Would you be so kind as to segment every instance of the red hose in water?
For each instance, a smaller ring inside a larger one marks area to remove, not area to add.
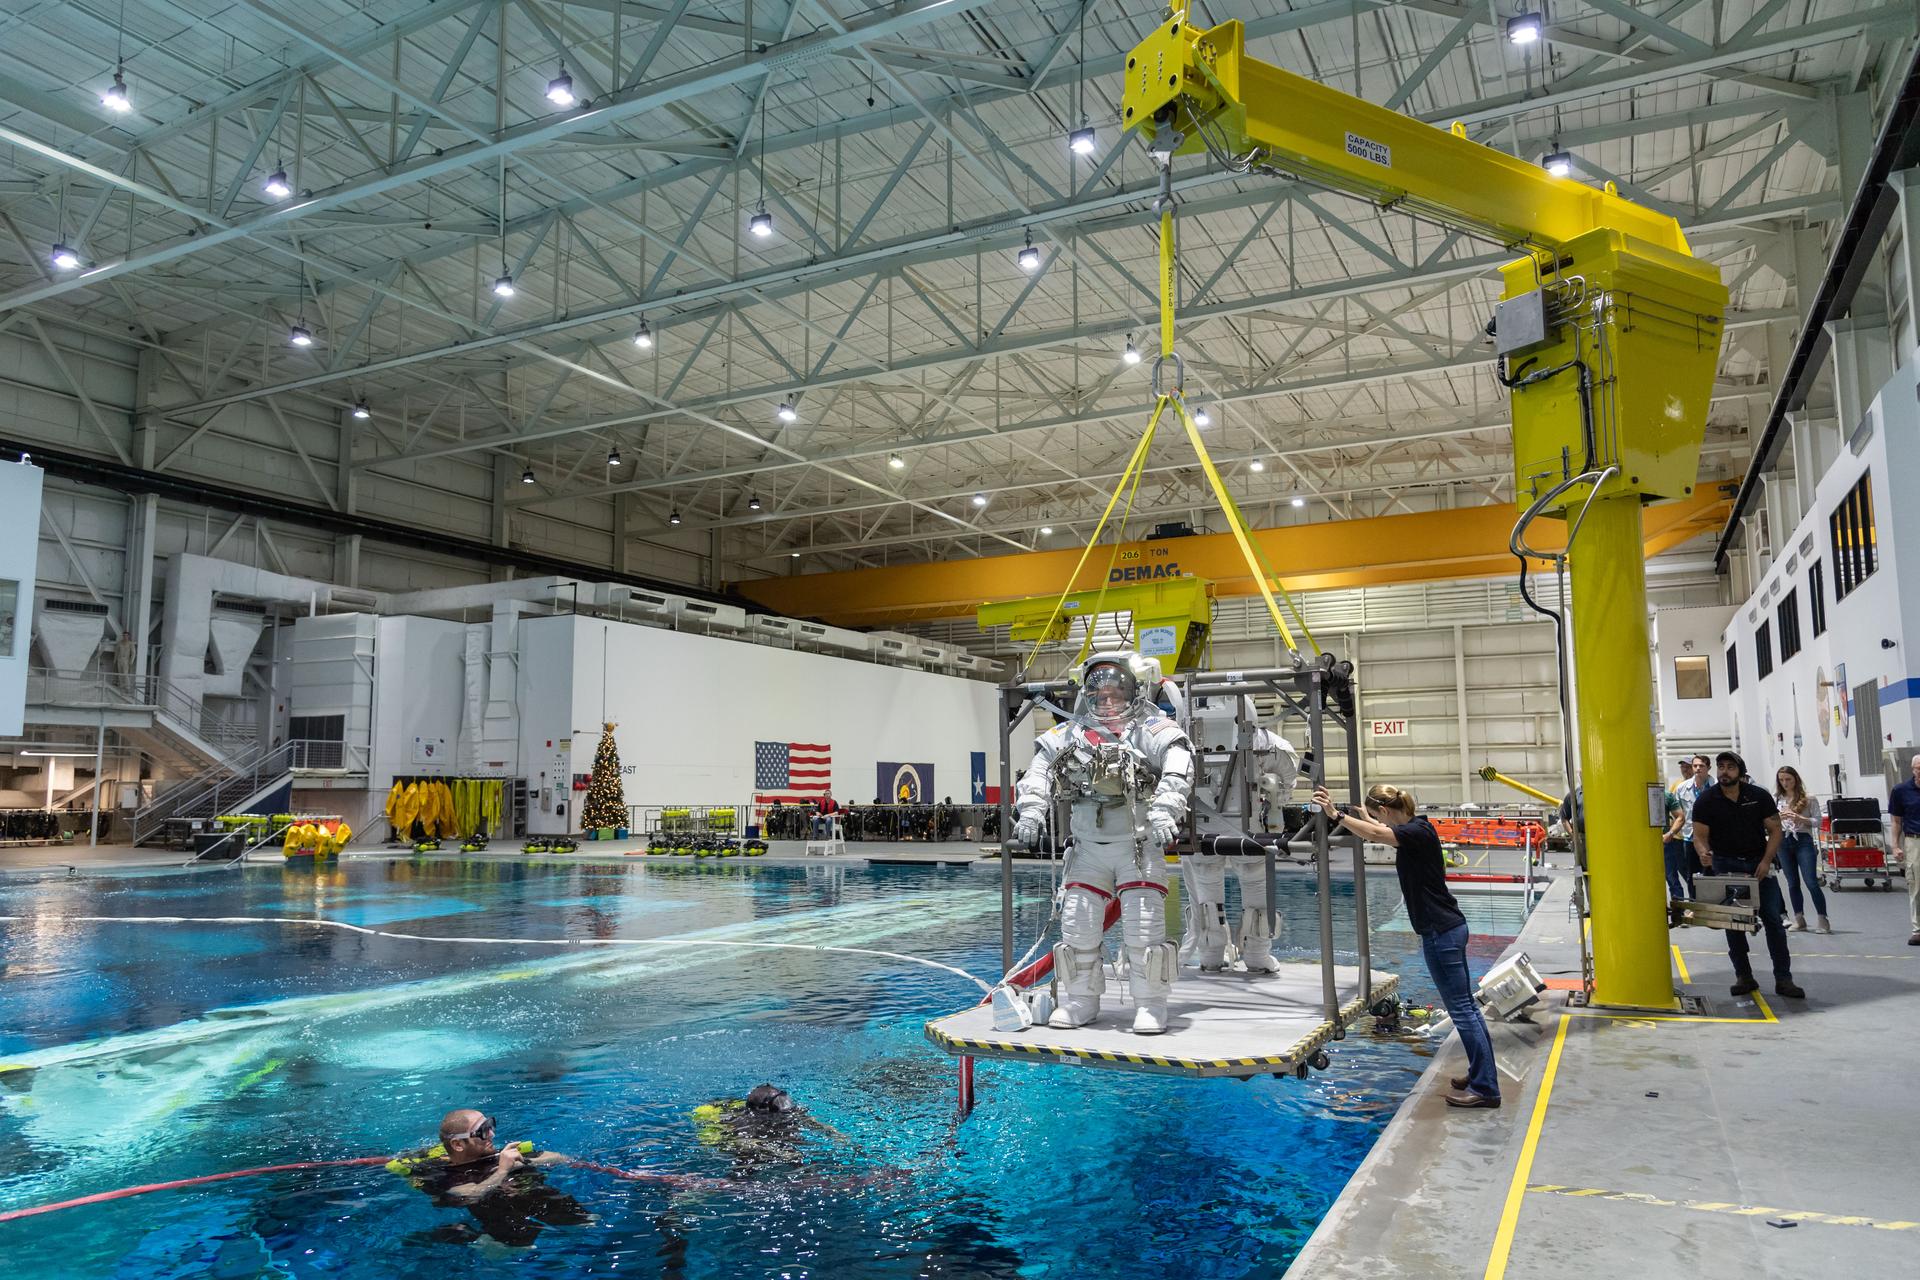
[[[130,1187],[22,1209],[0,1212],[0,1223],[65,1209],[128,1198],[149,1193],[275,1173],[341,1167],[384,1165],[390,1159],[387,1155],[339,1160],[304,1162],[261,1167]]]
[[[22,1209],[0,1212],[0,1223],[65,1209],[129,1198],[149,1193],[284,1172],[387,1164],[392,1157],[374,1156],[338,1160],[303,1162],[253,1168],[130,1187]],[[723,1189],[733,1185],[725,1180],[689,1175],[657,1173],[644,1170],[628,1170],[581,1160],[569,1159],[568,1164],[631,1181],[660,1183],[685,1189]]]

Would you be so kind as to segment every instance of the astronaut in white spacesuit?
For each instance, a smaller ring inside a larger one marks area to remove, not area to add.
[[[1064,869],[1061,942],[1053,949],[1056,1001],[1050,1025],[1080,1027],[1097,1017],[1105,984],[1101,950],[1107,904],[1118,896],[1136,1033],[1157,1034],[1167,1029],[1167,1000],[1177,966],[1178,946],[1166,938],[1167,875],[1164,854],[1186,813],[1193,780],[1194,758],[1186,733],[1148,701],[1161,679],[1158,662],[1131,652],[1096,654],[1083,662],[1071,718],[1038,737],[1033,762],[1017,789],[1015,839],[1031,847],[1038,845],[1056,793],[1070,803],[1073,844]]]
[[[1273,954],[1274,935],[1268,924],[1266,860],[1262,855],[1193,854],[1181,859],[1190,901],[1188,918],[1191,959],[1205,972],[1220,972],[1230,965],[1230,947],[1237,945],[1238,956],[1249,973],[1276,973],[1280,966]],[[1258,798],[1276,810],[1286,803],[1300,778],[1301,756],[1287,739],[1257,724],[1253,699],[1246,696],[1196,697],[1190,718],[1191,730],[1203,753],[1207,747],[1231,748],[1243,732],[1249,734]],[[1206,836],[1234,837],[1255,826],[1240,811],[1240,789],[1227,775],[1226,762],[1215,760],[1202,767],[1195,825],[1204,847]],[[1237,940],[1229,929],[1224,886],[1229,869],[1240,887],[1241,907]]]

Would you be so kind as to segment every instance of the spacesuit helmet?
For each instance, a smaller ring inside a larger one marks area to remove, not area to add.
[[[1135,653],[1096,654],[1085,661],[1081,672],[1078,710],[1108,732],[1120,732],[1145,714],[1144,689],[1141,677],[1141,661]]]

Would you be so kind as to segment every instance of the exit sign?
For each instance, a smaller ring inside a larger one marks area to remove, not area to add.
[[[1375,719],[1370,721],[1370,734],[1376,738],[1397,738],[1409,736],[1408,720],[1402,719]]]

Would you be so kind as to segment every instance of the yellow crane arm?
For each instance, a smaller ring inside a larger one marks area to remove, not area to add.
[[[1554,494],[1544,510],[1558,513],[1590,495],[1675,499],[1692,493],[1729,297],[1716,267],[1693,258],[1676,220],[1621,198],[1470,140],[1463,129],[1442,130],[1249,57],[1237,19],[1200,31],[1176,11],[1128,55],[1122,110],[1127,127],[1139,130],[1170,173],[1173,156],[1203,153],[1230,170],[1284,174],[1484,236],[1525,254],[1504,268],[1505,298],[1495,316],[1496,353],[1506,357],[1513,396],[1516,488],[1521,507],[1578,474],[1607,472],[1604,483]]]
[[[1139,130],[1157,150],[1181,154],[1211,153],[1222,162],[1264,166],[1466,229],[1507,245],[1559,248],[1598,228],[1611,228],[1675,254],[1689,253],[1677,220],[1576,180],[1551,176],[1537,164],[1470,141],[1461,125],[1447,132],[1245,55],[1243,23],[1234,19],[1202,32],[1178,12],[1135,48],[1127,60],[1122,122]]]

